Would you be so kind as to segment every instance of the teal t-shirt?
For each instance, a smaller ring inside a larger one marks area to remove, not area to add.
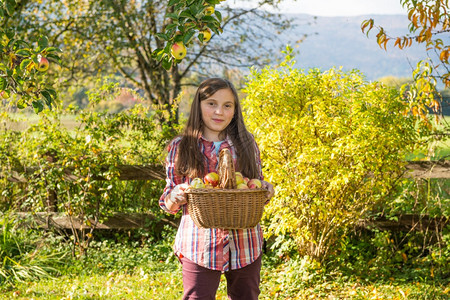
[[[213,142],[215,146],[216,153],[217,157],[219,155],[219,151],[221,144],[225,141],[219,141],[217,142]]]

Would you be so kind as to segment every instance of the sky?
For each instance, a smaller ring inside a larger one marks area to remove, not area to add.
[[[353,16],[373,14],[400,14],[407,15],[406,10],[401,5],[399,0],[295,0],[297,1],[289,0],[284,0],[280,6],[280,12],[285,13],[303,13],[318,16]],[[243,2],[234,0],[235,5],[244,3]]]

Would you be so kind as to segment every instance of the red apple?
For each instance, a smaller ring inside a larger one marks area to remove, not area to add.
[[[38,63],[37,69],[38,71],[43,72],[47,71],[49,67],[49,62],[47,58],[40,56],[38,59],[39,65]]]
[[[262,184],[260,180],[258,179],[252,179],[248,182],[247,186],[251,189],[261,188]]]
[[[171,49],[171,54],[174,58],[178,60],[183,59],[186,55],[187,51],[186,48],[182,42],[178,42],[174,44],[173,45]]]
[[[9,93],[6,91],[4,90],[0,92],[0,97],[3,99],[8,99],[9,97]]]
[[[204,176],[204,182],[208,184],[208,183],[214,187],[218,185],[219,181],[219,175],[215,172],[211,172]]]

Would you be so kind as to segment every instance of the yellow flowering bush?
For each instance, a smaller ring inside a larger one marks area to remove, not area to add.
[[[334,68],[324,72],[314,69],[307,72],[293,68],[293,62],[289,55],[279,68],[267,67],[260,71],[254,69],[249,77],[245,91],[247,95],[243,102],[247,125],[255,137],[260,148],[264,171],[267,180],[274,184],[277,193],[265,210],[270,234],[292,236],[300,253],[321,261],[346,232],[377,205],[386,200],[402,175],[405,155],[412,152],[417,146],[418,135],[414,117],[403,113],[404,107],[397,91],[376,82],[367,82],[359,71],[347,72]]]

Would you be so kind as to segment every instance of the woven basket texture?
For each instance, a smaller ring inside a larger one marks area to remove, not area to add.
[[[263,213],[267,190],[263,189],[240,190],[234,189],[193,189],[188,192],[188,210],[193,220],[197,226],[204,228],[242,229],[255,227],[261,219]]]
[[[236,184],[234,164],[229,149],[223,149],[219,156],[219,166],[218,170],[219,178],[219,185],[221,188],[190,189],[187,191],[188,209],[190,215],[196,225],[202,228],[244,229],[254,227],[260,222],[263,212],[266,199],[267,190],[263,189],[236,189]]]

